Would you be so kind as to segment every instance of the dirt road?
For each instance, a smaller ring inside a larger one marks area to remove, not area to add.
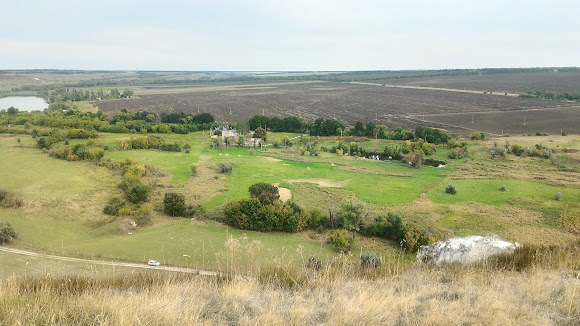
[[[216,276],[220,273],[213,271],[200,270],[182,267],[160,266],[150,266],[145,263],[141,264],[133,263],[127,263],[111,261],[104,261],[69,257],[52,255],[43,254],[22,250],[4,247],[0,247],[0,251],[24,255],[34,257],[57,260],[81,263],[85,263],[103,265],[134,268],[169,271],[176,272],[189,273],[207,276]]]

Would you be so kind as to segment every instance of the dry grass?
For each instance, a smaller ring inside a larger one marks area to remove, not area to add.
[[[288,274],[279,266],[270,270],[264,269],[259,277],[239,277],[219,279],[179,275],[141,274],[110,278],[51,276],[22,279],[9,279],[0,283],[0,320],[7,325],[57,324],[102,325],[371,325],[577,325],[580,321],[580,282],[576,274],[556,269],[535,268],[522,272],[475,267],[448,266],[441,268],[429,268],[418,265],[399,274],[387,273],[372,277],[367,274],[352,275],[353,271],[334,264],[335,270],[310,271],[305,281],[291,282],[297,276]]]

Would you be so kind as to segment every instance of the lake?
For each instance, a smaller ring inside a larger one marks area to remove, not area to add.
[[[48,104],[43,98],[31,96],[10,96],[8,97],[0,98],[0,110],[4,109],[5,110],[13,106],[21,111],[41,111],[48,108]]]

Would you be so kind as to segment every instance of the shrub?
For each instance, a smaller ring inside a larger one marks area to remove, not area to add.
[[[449,158],[452,159],[460,159],[465,157],[466,155],[467,157],[467,153],[465,149],[458,147],[456,147],[452,149],[448,155]]]
[[[123,212],[127,212],[128,210],[127,202],[124,201],[117,197],[112,197],[104,208],[103,213],[113,216],[118,216],[122,214]]]
[[[524,153],[525,149],[522,145],[517,144],[513,144],[510,149],[511,153],[512,153],[517,156],[521,156]]]
[[[556,192],[558,193],[555,193],[553,197],[555,201],[556,200],[561,200],[562,196],[561,192]]]
[[[401,216],[397,213],[389,212],[386,217],[381,216],[375,217],[375,222],[368,227],[366,232],[368,235],[377,236],[398,241],[404,238],[404,228]]]
[[[350,248],[352,243],[352,239],[350,236],[348,231],[344,229],[339,229],[341,230],[334,230],[330,235],[329,239],[329,243],[339,250],[343,252],[351,251],[350,250]]]
[[[148,198],[148,196],[150,189],[148,186],[144,185],[137,185],[130,188],[127,194],[128,198],[130,202],[136,204],[140,202],[146,202]]]
[[[469,135],[472,140],[485,140],[486,138],[486,137],[485,133],[481,132],[475,132]]]
[[[222,173],[231,173],[233,169],[233,164],[231,163],[221,163],[219,166],[219,172]]]
[[[163,210],[165,214],[173,216],[183,216],[185,212],[186,208],[185,203],[185,198],[183,195],[175,193],[165,193],[163,202],[164,204]]]
[[[194,176],[197,174],[198,164],[195,163],[190,165],[191,175]]]
[[[424,229],[420,229],[413,224],[409,224],[405,226],[404,233],[404,238],[403,243],[406,249],[412,252],[417,251],[421,246],[426,245],[432,244],[442,239],[443,236],[439,230]]]
[[[454,185],[452,184],[448,184],[445,189],[445,192],[449,194],[456,194],[456,189]]]
[[[139,225],[150,225],[151,223],[153,211],[154,208],[152,203],[144,203],[139,207],[135,213],[135,222]]]
[[[319,270],[322,264],[321,260],[316,256],[310,255],[309,255],[306,261],[305,267],[310,269]]]
[[[3,245],[16,238],[17,238],[17,234],[9,223],[5,222],[0,222],[0,245]]]
[[[374,254],[368,252],[364,252],[361,256],[360,258],[361,262],[361,267],[366,268],[376,268],[380,267],[382,263],[380,258]]]
[[[21,197],[18,196],[13,193],[10,192],[5,190],[0,190],[0,206],[7,208],[18,208],[22,207],[24,203]]]
[[[561,134],[563,136],[567,136],[567,135],[566,131],[563,131],[562,129]]]
[[[507,189],[505,185],[501,187],[500,186],[499,191],[500,191],[504,192],[508,190]]]

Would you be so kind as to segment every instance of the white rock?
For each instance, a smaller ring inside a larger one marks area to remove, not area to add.
[[[513,253],[515,249],[522,246],[518,243],[512,243],[501,240],[497,235],[489,235],[487,236],[470,236],[462,238],[453,238],[435,243],[427,246],[421,246],[417,254],[417,259],[421,261],[438,265],[446,263],[453,263],[455,262],[465,264],[484,259],[492,255],[506,253]]]

